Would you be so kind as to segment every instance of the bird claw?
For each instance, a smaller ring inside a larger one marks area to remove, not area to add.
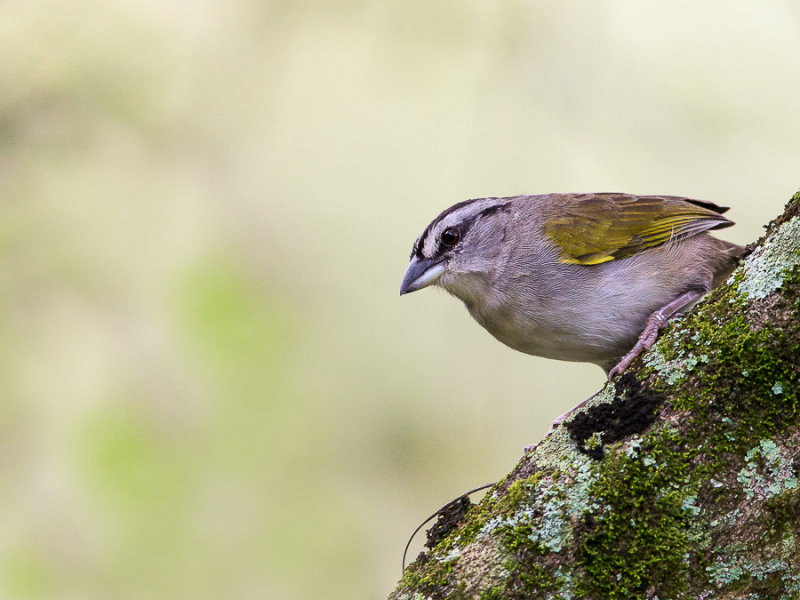
[[[695,303],[703,294],[697,291],[690,291],[683,294],[649,316],[642,332],[633,348],[623,356],[620,360],[608,373],[608,381],[612,380],[615,376],[624,372],[637,357],[650,350],[654,344],[660,331],[664,328],[671,319],[682,317],[681,309],[685,309]]]

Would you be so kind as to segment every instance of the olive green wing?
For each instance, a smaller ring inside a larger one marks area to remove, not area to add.
[[[561,262],[585,265],[594,265],[620,258],[628,257],[646,249],[661,245],[671,240],[676,240],[695,235],[707,230],[731,226],[733,222],[720,215],[728,209],[711,203],[670,196],[638,196],[619,194],[586,194],[570,196],[560,196],[547,220],[544,230],[562,252],[563,256]]]

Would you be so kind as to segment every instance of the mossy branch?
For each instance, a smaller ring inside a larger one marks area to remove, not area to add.
[[[432,550],[409,566],[391,599],[598,599],[737,598],[788,599],[800,597],[800,393],[800,191],[759,242],[752,245],[740,268],[689,315],[670,325],[654,348],[614,383],[609,384],[589,401],[585,408],[536,447],[476,505],[470,507]]]

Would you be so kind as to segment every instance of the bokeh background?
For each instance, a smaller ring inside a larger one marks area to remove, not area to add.
[[[620,191],[685,195],[729,205],[739,225],[723,236],[743,244],[755,240],[800,184],[800,4],[789,0],[660,1],[304,0],[7,0],[0,4],[0,434],[0,598],[205,598],[344,599],[385,597],[395,584],[407,535],[423,518],[467,488],[502,477],[555,416],[602,385],[600,368],[526,357],[504,347],[475,325],[455,299],[430,291],[399,298],[398,287],[412,243],[430,219],[448,205],[472,197],[565,191]]]

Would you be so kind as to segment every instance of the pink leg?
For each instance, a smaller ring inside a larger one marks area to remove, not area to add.
[[[634,346],[608,373],[608,381],[612,380],[614,376],[625,371],[638,356],[650,349],[656,340],[660,330],[664,328],[669,319],[677,315],[680,310],[692,304],[705,294],[698,291],[690,291],[684,293],[650,315],[647,320],[645,327]]]
[[[615,375],[623,373],[637,357],[650,349],[656,340],[659,332],[668,323],[669,319],[678,316],[683,308],[691,305],[703,296],[704,292],[690,291],[681,295],[653,313],[648,317],[645,327],[634,346],[609,372],[608,377],[609,382]],[[590,398],[587,398],[564,413],[553,421],[545,437],[570,417],[576,411],[582,407]],[[539,443],[525,447],[526,452],[532,451]]]
[[[592,397],[589,397],[571,408],[553,421],[550,426],[544,437],[546,438],[550,434],[576,411],[584,405]],[[524,450],[526,453],[530,452],[538,446],[539,442],[526,446]]]
[[[548,433],[560,425],[579,409],[589,401],[593,396],[591,396],[577,404],[567,411],[555,419],[551,424],[550,429]]]

